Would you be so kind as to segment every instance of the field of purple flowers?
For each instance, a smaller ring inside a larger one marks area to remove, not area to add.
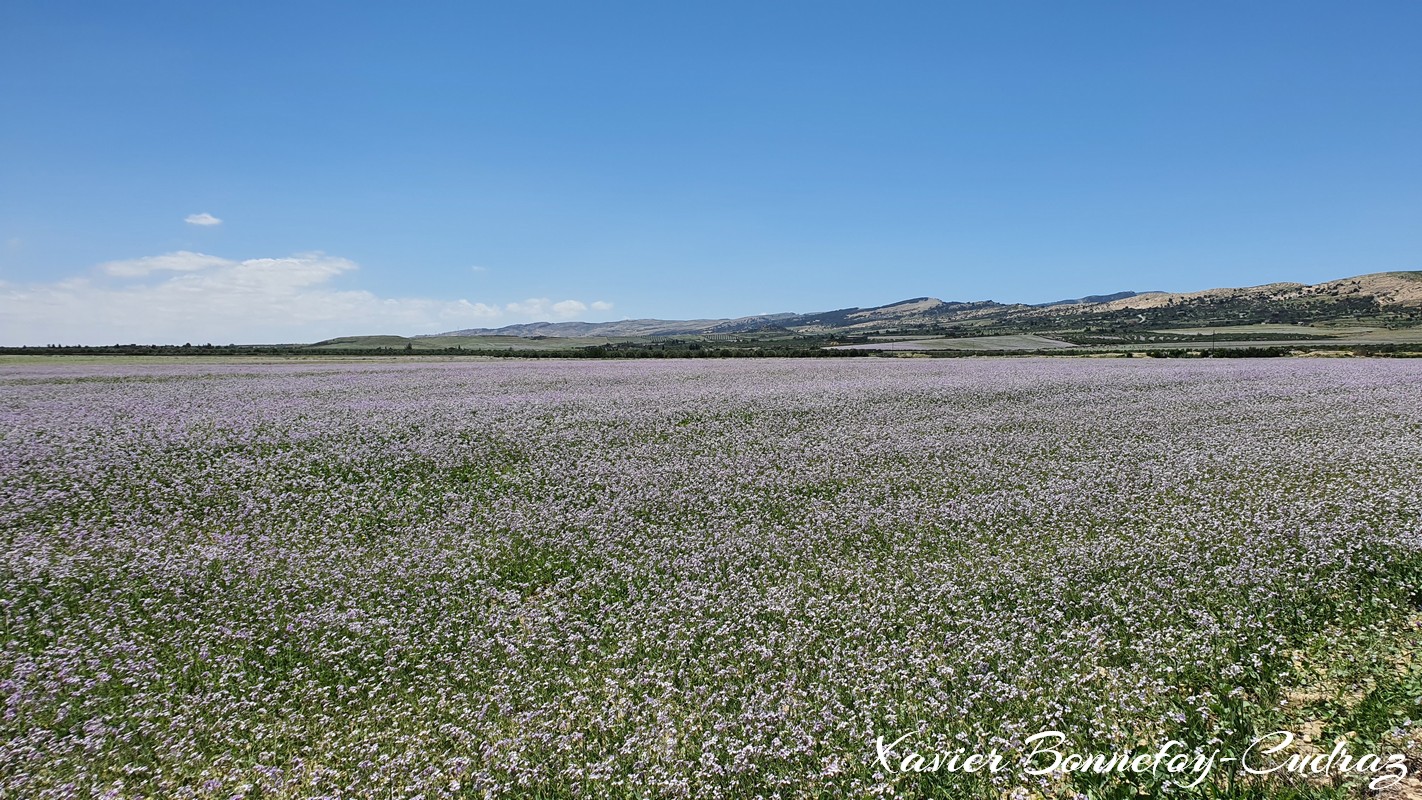
[[[1171,737],[1229,749],[1276,722],[1307,648],[1389,630],[1417,609],[1422,542],[1422,364],[1404,361],[871,360],[8,365],[0,376],[0,798],[567,797],[843,797],[1163,792],[1144,777],[1027,779],[1021,774],[899,774],[875,759],[875,737],[911,734],[920,750],[995,747],[1012,754],[1031,733],[1056,728],[1092,750],[1149,745]],[[1221,773],[1203,792],[1264,791]]]

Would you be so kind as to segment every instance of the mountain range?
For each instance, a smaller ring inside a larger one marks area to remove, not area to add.
[[[1183,293],[1125,291],[1032,305],[983,301],[948,301],[926,296],[868,308],[853,307],[815,313],[777,313],[734,318],[686,320],[634,319],[609,322],[536,322],[493,328],[466,329],[431,335],[435,337],[495,336],[584,338],[589,337],[666,337],[779,332],[789,334],[859,333],[889,329],[907,330],[1011,327],[1024,330],[1046,329],[1085,322],[1132,321],[1160,325],[1218,324],[1222,322],[1313,322],[1342,316],[1394,312],[1413,320],[1422,305],[1422,271],[1374,273],[1316,284],[1284,283]]]

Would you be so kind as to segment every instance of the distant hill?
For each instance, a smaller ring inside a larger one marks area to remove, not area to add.
[[[1341,299],[1371,300],[1381,307],[1422,307],[1422,271],[1377,273],[1336,280],[1314,285],[1294,283],[1277,283],[1251,287],[1214,289],[1188,293],[1144,293],[1100,304],[1103,309],[1146,309],[1197,303],[1216,303],[1224,301],[1243,301],[1259,303],[1292,303]]]
[[[614,337],[659,336],[744,332],[782,325],[797,315],[787,313],[728,319],[673,320],[639,319],[600,323],[574,322],[541,322],[510,325],[495,329],[481,328],[459,330],[433,335],[438,337],[459,336],[530,336],[566,337],[610,336]]]
[[[882,306],[863,308],[856,307],[806,314],[782,313],[723,319],[678,320],[640,319],[600,323],[574,322],[542,322],[511,325],[498,328],[473,328],[431,335],[439,337],[464,336],[553,336],[557,337],[715,335],[780,330],[806,333],[877,327],[887,323],[899,325],[923,325],[951,318],[968,318],[979,312],[1029,306],[1008,306],[991,301],[970,303],[948,302],[929,297],[919,297]]]
[[[1076,305],[1104,303],[1133,297],[1141,293],[1130,291],[1124,291],[1105,295],[1091,295],[1080,298],[1035,304],[1040,307],[1063,305]],[[1158,292],[1149,292],[1153,295]]]
[[[867,308],[854,307],[806,314],[782,313],[735,318],[684,320],[642,319],[598,323],[580,322],[543,322],[460,330],[415,339],[461,337],[556,337],[561,339],[641,337],[708,336],[761,333],[830,334],[900,329],[908,331],[957,327],[1021,331],[1117,321],[1145,325],[1191,325],[1229,323],[1301,323],[1394,310],[1413,316],[1422,306],[1422,272],[1385,272],[1316,284],[1282,283],[1184,293],[1125,291],[1034,305],[986,301],[956,302],[925,296]]]

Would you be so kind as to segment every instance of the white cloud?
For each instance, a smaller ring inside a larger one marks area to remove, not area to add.
[[[533,317],[546,313],[548,302],[546,298],[536,298],[521,302],[512,302],[507,304],[506,309],[511,313],[524,316]]]
[[[554,302],[542,297],[500,306],[481,302],[413,297],[386,298],[365,290],[337,288],[334,281],[359,269],[353,261],[320,253],[237,261],[200,253],[182,251],[164,255],[109,262],[90,273],[49,283],[25,285],[0,283],[0,344],[107,344],[117,342],[168,343],[254,343],[309,342],[337,336],[385,333],[412,334],[567,318],[588,311],[589,305],[577,300]]]
[[[541,320],[546,320],[550,318],[566,320],[584,313],[589,309],[589,305],[577,300],[566,300],[554,302],[547,298],[531,298],[524,301],[508,303],[504,308],[511,314]]]
[[[187,224],[206,227],[209,226],[216,226],[221,224],[222,220],[208,213],[204,212],[203,213],[191,214],[187,216],[184,220]]]
[[[98,268],[107,274],[120,277],[138,277],[160,271],[189,272],[224,266],[231,266],[234,262],[218,257],[187,251],[180,251],[172,253],[156,256],[108,262]]]
[[[614,307],[612,303],[600,300],[592,302],[590,306],[592,310],[602,312],[611,311]]]
[[[470,269],[471,272],[480,273],[488,272],[488,268],[483,266],[479,266],[471,266]]]

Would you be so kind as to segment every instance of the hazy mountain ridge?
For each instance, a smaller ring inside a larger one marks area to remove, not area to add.
[[[792,333],[815,334],[879,329],[887,326],[911,328],[986,320],[1039,322],[1053,318],[1075,318],[1164,309],[1185,309],[1233,304],[1241,307],[1307,303],[1374,304],[1380,308],[1422,308],[1422,271],[1373,273],[1311,285],[1283,282],[1250,287],[1221,288],[1185,293],[1123,291],[1035,305],[1001,303],[993,300],[962,302],[924,296],[868,308],[854,307],[802,314],[788,312],[735,318],[684,320],[640,319],[598,323],[580,322],[540,322],[453,331],[432,336],[600,337],[675,336],[747,333],[778,329]]]
[[[1422,271],[1376,273],[1335,280],[1313,285],[1285,282],[1274,283],[1251,287],[1214,289],[1188,293],[1148,293],[1100,304],[1102,310],[1157,308],[1174,304],[1227,299],[1271,302],[1339,297],[1372,298],[1381,306],[1422,307]]]
[[[1105,295],[1091,295],[1079,298],[1055,301],[1046,303],[1034,304],[1039,307],[1047,307],[1063,305],[1087,305],[1104,303],[1128,298],[1143,294],[1156,294],[1160,292],[1146,292],[1123,291]]]

